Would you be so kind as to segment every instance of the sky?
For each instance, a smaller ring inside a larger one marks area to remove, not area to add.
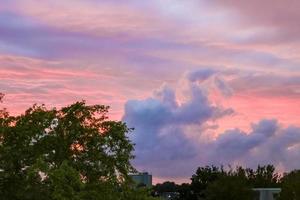
[[[49,107],[60,107],[84,99],[90,104],[104,104],[110,106],[110,118],[114,120],[122,120],[135,129],[129,136],[135,144],[136,159],[132,162],[138,170],[153,173],[155,183],[167,180],[187,182],[198,166],[214,164],[235,165],[254,167],[260,164],[275,164],[282,172],[300,167],[300,1],[294,0],[154,0],[150,1],[132,0],[0,0],[0,92],[5,93],[4,106],[13,114],[19,114],[34,103],[45,104]]]

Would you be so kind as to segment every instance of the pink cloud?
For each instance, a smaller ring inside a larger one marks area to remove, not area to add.
[[[147,80],[143,77],[136,76],[136,72],[120,71],[118,67],[114,68],[102,68],[100,61],[97,65],[85,64],[80,62],[76,63],[68,60],[52,61],[9,55],[0,55],[0,77],[2,81],[0,83],[0,91],[6,94],[4,101],[4,105],[14,114],[22,112],[27,108],[35,103],[41,104],[45,103],[48,107],[60,107],[84,99],[91,103],[103,104],[111,106],[111,117],[114,119],[120,119],[123,114],[123,104],[130,98],[138,98],[148,91],[143,90],[154,83],[149,82],[150,85],[144,84],[137,87],[137,83]],[[106,62],[103,66],[107,66]]]
[[[153,26],[162,28],[163,27],[158,25],[163,23],[162,20],[153,15],[152,16],[145,14],[144,10],[140,10],[132,4],[126,4],[113,2],[105,2],[97,3],[89,1],[53,1],[49,2],[45,1],[28,0],[21,2],[13,9],[17,9],[20,12],[26,15],[31,16],[48,25],[54,27],[69,31],[90,33],[92,35],[98,35],[110,36],[121,33],[138,35],[147,33],[150,31],[154,31]]]
[[[299,1],[291,0],[282,1],[278,0],[267,0],[261,1],[257,0],[251,1],[224,0],[223,0],[220,0],[216,3],[222,5],[226,9],[231,9],[238,13],[241,20],[249,24],[259,26],[267,26],[275,29],[276,33],[276,37],[274,38],[277,42],[284,41],[286,42],[291,40],[298,41],[299,37],[298,36],[300,31],[299,24],[300,17],[299,10],[300,5]],[[264,40],[269,40],[266,36]]]
[[[165,85],[150,97],[140,100],[130,100],[126,102],[124,119],[129,125],[136,128],[132,138],[136,145],[136,158],[134,162],[139,169],[151,171],[158,176],[155,180],[159,181],[164,178],[181,181],[191,173],[198,165],[219,164],[234,164],[247,165],[252,167],[260,163],[271,163],[282,166],[287,171],[300,163],[298,162],[289,163],[294,160],[293,156],[299,153],[300,149],[296,149],[293,155],[289,156],[290,160],[283,160],[283,156],[289,153],[288,145],[300,143],[298,139],[294,141],[288,138],[293,137],[299,137],[300,131],[300,121],[295,117],[300,110],[294,107],[300,103],[300,97],[292,98],[288,96],[273,96],[265,97],[247,93],[248,86],[244,85],[243,89],[235,89],[231,95],[224,95],[221,90],[227,89],[219,86],[217,80],[227,80],[223,72],[209,69],[205,70],[202,69],[188,73],[184,78],[187,82],[187,91],[182,91],[187,97],[180,101],[177,96],[174,88]],[[223,99],[217,95],[209,95],[215,90],[219,90],[220,94],[223,94]],[[277,152],[270,150],[276,145],[280,146]],[[287,140],[287,144],[277,144],[282,140]],[[262,154],[257,153],[252,150],[257,148]],[[170,165],[175,166],[170,172],[169,168]],[[276,158],[277,153],[282,154]],[[262,85],[258,84],[257,89]],[[280,78],[286,81],[284,77]]]
[[[121,119],[124,113],[124,104],[131,99],[139,101],[150,96],[155,89],[165,82],[173,88],[181,89],[183,85],[177,80],[188,71],[210,69],[213,73],[209,75],[211,81],[206,86],[212,106],[223,108],[232,107],[236,112],[232,115],[219,115],[211,121],[204,123],[200,130],[209,130],[205,137],[195,138],[195,134],[190,134],[188,139],[200,140],[216,138],[227,130],[237,128],[244,133],[251,133],[251,123],[256,122],[263,118],[276,118],[284,129],[291,124],[300,126],[298,118],[300,97],[299,67],[300,63],[299,30],[297,24],[300,18],[297,1],[248,1],[223,0],[212,2],[194,0],[188,1],[165,1],[155,0],[150,3],[145,1],[61,1],[13,0],[0,7],[0,51],[0,92],[7,93],[3,103],[13,113],[20,113],[34,103],[44,103],[49,106],[62,106],[84,98],[90,103],[102,103],[112,106],[111,115],[113,119]],[[178,99],[179,106],[187,98],[182,93]],[[184,131],[199,131],[198,127],[188,126]],[[223,97],[218,90],[222,88],[227,97]],[[153,166],[155,170],[159,170],[159,166]],[[178,181],[183,178],[172,177]],[[210,83],[219,84],[211,87]]]

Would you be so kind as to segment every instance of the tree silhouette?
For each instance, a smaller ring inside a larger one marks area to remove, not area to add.
[[[110,121],[107,116],[109,107],[101,105],[88,105],[83,101],[58,109],[48,109],[44,106],[39,106],[35,105],[25,111],[25,113],[18,116],[11,116],[6,112],[0,115],[0,195],[2,200],[17,200],[21,199],[30,200],[57,200],[78,199],[82,200],[105,199],[127,199],[136,194],[142,199],[147,197],[145,193],[128,187],[130,179],[128,174],[135,171],[130,162],[133,157],[132,152],[134,147],[127,135],[131,130],[126,124],[120,121]]]

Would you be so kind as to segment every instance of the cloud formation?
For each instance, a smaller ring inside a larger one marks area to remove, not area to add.
[[[49,106],[59,107],[85,98],[88,103],[99,103],[111,106],[111,117],[120,121],[125,111],[128,121],[139,130],[147,130],[143,136],[133,136],[143,144],[143,138],[149,138],[149,144],[158,142],[172,154],[160,155],[160,148],[156,146],[155,154],[162,159],[157,166],[153,164],[150,169],[160,174],[160,166],[165,166],[164,159],[173,164],[174,170],[180,174],[182,168],[184,172],[192,171],[191,166],[196,166],[201,162],[215,161],[207,155],[217,158],[221,146],[228,146],[235,137],[241,140],[242,147],[231,156],[227,153],[222,156],[232,162],[245,162],[240,156],[251,157],[256,162],[273,158],[272,151],[268,152],[275,140],[287,140],[279,133],[288,132],[295,132],[300,125],[300,84],[299,3],[293,0],[279,1],[265,0],[257,1],[218,0],[214,1],[194,0],[185,1],[157,0],[148,1],[132,0],[86,0],[82,1],[66,0],[0,0],[0,92],[5,93],[4,105],[13,113],[20,113],[34,103],[44,103]],[[274,135],[264,137],[258,134],[256,129],[250,125],[254,122],[260,126],[267,126],[260,123],[261,119],[276,119],[277,128]],[[297,166],[297,159],[292,160],[298,153],[298,146],[283,147],[284,151],[288,148],[290,153],[282,153],[281,161],[286,159],[293,163],[285,166]],[[190,158],[188,167],[185,162],[177,162],[176,156]],[[160,87],[164,82],[167,83],[152,95],[152,91]],[[147,133],[161,133],[155,137]],[[169,140],[171,132],[175,136],[173,140]],[[177,173],[163,171],[170,176]],[[127,101],[126,112],[123,106]],[[147,156],[148,151],[141,148]],[[158,120],[151,121],[156,115]],[[184,74],[183,80],[177,80]],[[194,73],[185,74],[186,70]],[[179,143],[183,148],[178,148]]]
[[[299,1],[291,0],[280,1],[266,0],[262,1],[258,0],[249,1],[229,0],[218,0],[213,3],[219,4],[225,8],[231,8],[241,16],[241,20],[246,21],[248,25],[264,26],[277,31],[269,40],[275,40],[285,42],[292,39],[297,42],[299,42],[299,36],[300,31],[299,24],[300,17],[299,10],[300,5]],[[267,42],[268,38],[263,37]]]
[[[206,70],[198,70],[187,74],[185,77],[189,87],[190,97],[186,100],[179,103],[176,97],[175,90],[165,85],[158,91],[154,92],[154,96],[143,100],[131,100],[126,103],[124,119],[130,127],[135,127],[132,138],[136,145],[135,153],[136,157],[134,163],[139,170],[150,170],[157,177],[178,178],[189,177],[198,166],[210,164],[221,165],[219,164],[243,165],[254,167],[259,164],[265,164],[272,163],[284,170],[289,170],[300,165],[300,162],[295,161],[295,156],[300,156],[300,128],[291,126],[284,128],[276,119],[262,119],[256,123],[252,123],[249,131],[245,131],[238,128],[226,130],[225,132],[214,133],[214,127],[206,126],[210,123],[234,113],[231,108],[224,109],[221,105],[214,105],[209,98],[209,91],[204,91],[204,86],[206,87],[207,82],[216,84],[216,82],[210,80],[218,80],[223,78],[216,71]]]
[[[211,78],[215,72],[208,70],[199,70],[187,74],[186,78],[188,85],[189,97],[184,102],[178,103],[175,93],[175,90],[165,85],[157,91],[155,93],[154,97],[148,98],[144,100],[131,100],[126,103],[125,108],[125,114],[123,119],[131,126],[135,128],[133,136],[133,140],[136,144],[136,164],[141,167],[146,167],[151,169],[156,168],[155,173],[161,176],[168,171],[158,169],[165,168],[168,164],[188,161],[196,157],[199,153],[198,143],[188,138],[186,129],[191,126],[201,127],[207,122],[233,113],[233,109],[226,109],[213,105],[208,98],[206,92],[201,87],[203,83]],[[181,172],[168,172],[170,176],[176,173],[188,173],[184,168]]]

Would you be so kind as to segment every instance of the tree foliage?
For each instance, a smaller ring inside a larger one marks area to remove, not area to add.
[[[233,175],[226,175],[221,177],[217,180],[209,184],[205,191],[205,195],[207,200],[242,200],[240,199],[247,200],[253,200],[254,198],[254,193],[248,183],[245,177],[242,177],[236,174],[231,174]]]
[[[178,188],[178,184],[177,186],[174,182],[167,181],[161,184],[158,184],[154,186],[153,185],[153,190],[159,194],[161,194],[167,192],[177,192]]]
[[[300,200],[300,170],[293,170],[295,171],[291,171],[291,172],[284,175],[281,181],[282,186],[282,190],[280,194],[280,200],[287,200],[285,199],[294,200]]]
[[[222,166],[219,167],[215,166],[211,166],[199,167],[194,174],[191,179],[191,183],[178,185],[172,182],[166,182],[162,184],[158,184],[153,187],[153,194],[161,194],[165,192],[178,192],[180,195],[180,200],[196,200],[200,199],[215,200],[226,200],[243,199],[247,200],[254,199],[255,194],[252,189],[254,188],[275,187],[280,187],[280,176],[273,165],[267,165],[265,166],[259,166],[255,169],[248,168],[244,168],[240,166],[233,168],[229,165],[226,169]]]
[[[256,170],[254,170],[250,168],[245,169],[246,176],[252,187],[257,188],[268,188],[277,187],[279,186],[280,176],[276,171],[275,167],[273,165],[269,165],[261,166],[259,165]]]
[[[221,167],[211,166],[207,166],[203,167],[199,167],[196,171],[196,173],[192,176],[191,180],[192,180],[191,184],[191,188],[193,195],[193,199],[205,198],[205,191],[210,183],[212,183],[217,180],[221,177],[225,175],[226,173],[222,166]]]
[[[10,116],[6,110],[2,109],[0,117],[0,195],[2,200],[32,200],[36,199],[43,200],[66,200],[121,199],[135,194],[142,195],[146,193],[134,190],[126,189],[129,181],[128,173],[135,171],[130,162],[133,157],[132,152],[134,147],[127,135],[131,130],[126,124],[120,121],[110,121],[107,116],[108,110],[108,106],[98,105],[88,105],[83,101],[58,109],[48,109],[44,106],[39,106],[35,105],[24,112],[26,113],[16,116]],[[0,100],[2,100],[3,95],[0,95]]]

